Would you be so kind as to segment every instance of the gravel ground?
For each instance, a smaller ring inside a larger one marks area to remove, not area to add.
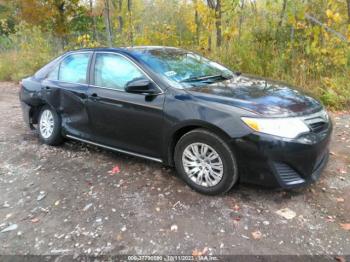
[[[68,140],[62,147],[52,147],[41,144],[35,133],[24,127],[18,97],[18,86],[12,83],[2,82],[0,86],[0,231],[10,231],[0,233],[0,254],[30,254],[37,255],[88,254],[92,255],[111,254],[235,254],[278,255],[295,254],[301,255],[318,254],[327,255],[331,258],[350,254],[350,233],[349,229],[350,215],[350,113],[332,113],[335,124],[329,165],[318,182],[307,188],[291,191],[268,190],[247,185],[238,185],[225,196],[211,197],[201,195],[191,190],[176,176],[175,171],[160,164],[103,150]],[[287,208],[282,215],[278,211]]]

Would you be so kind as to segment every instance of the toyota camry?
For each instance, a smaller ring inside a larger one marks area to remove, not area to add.
[[[37,130],[39,138],[43,143],[54,146],[60,144],[66,139],[73,139],[115,151],[159,162],[176,168],[178,175],[191,187],[199,192],[212,195],[226,192],[239,182],[253,183],[270,187],[288,188],[304,186],[318,179],[328,160],[328,147],[332,130],[332,123],[324,107],[315,99],[284,83],[235,72],[196,53],[172,47],[129,47],[86,49],[67,52],[46,65],[32,76],[21,80],[20,98],[24,120],[31,129]]]

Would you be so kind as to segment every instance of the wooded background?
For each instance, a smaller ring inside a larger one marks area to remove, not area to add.
[[[177,46],[196,51],[226,65],[234,70],[281,80],[300,86],[306,91],[320,98],[327,105],[336,109],[350,108],[350,0],[0,0],[0,80],[18,80],[34,72],[49,60],[67,50],[85,47],[112,46],[155,45]]]

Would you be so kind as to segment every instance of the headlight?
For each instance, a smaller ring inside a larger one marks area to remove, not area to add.
[[[321,114],[322,114],[325,121],[328,122],[329,120],[329,116],[326,110],[324,110],[326,109],[322,110]]]
[[[295,118],[256,118],[242,117],[243,122],[255,131],[272,135],[288,138],[294,138],[303,133],[311,131],[308,127],[301,119]]]

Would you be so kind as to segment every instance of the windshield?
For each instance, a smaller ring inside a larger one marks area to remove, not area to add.
[[[166,79],[183,87],[200,86],[207,85],[207,84],[225,80],[233,77],[233,72],[218,63],[211,61],[197,54],[178,49],[172,49],[168,49],[138,50],[135,52],[138,58],[148,65],[151,69],[162,76]]]

